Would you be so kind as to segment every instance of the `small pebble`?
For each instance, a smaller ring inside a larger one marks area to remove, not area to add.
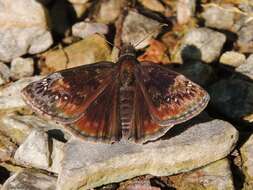
[[[34,62],[32,58],[23,58],[19,57],[21,58],[15,58],[11,63],[11,77],[16,80],[16,79],[20,79],[24,77],[29,77],[33,75],[34,71]]]

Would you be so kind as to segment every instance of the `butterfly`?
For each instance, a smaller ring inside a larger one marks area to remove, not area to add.
[[[142,143],[159,138],[175,125],[190,119],[200,113],[207,105],[210,98],[207,92],[198,85],[188,79],[184,76],[160,65],[145,61],[141,62],[137,61],[135,48],[130,44],[124,44],[120,50],[119,58],[117,63],[104,61],[96,63],[63,70],[58,72],[53,73],[40,80],[31,83],[22,90],[22,94],[25,101],[33,110],[41,115],[63,124],[65,128],[74,135],[86,140],[111,143],[123,140],[130,141],[136,143]]]

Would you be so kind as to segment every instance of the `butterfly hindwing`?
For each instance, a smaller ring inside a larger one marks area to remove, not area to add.
[[[143,62],[136,68],[135,74],[137,82],[140,86],[142,92],[150,114],[153,120],[158,124],[162,126],[169,126],[177,124],[192,118],[201,112],[206,106],[209,100],[209,94],[198,85],[194,83],[182,75],[160,66],[149,62]]]
[[[117,79],[107,87],[87,109],[84,115],[80,119],[73,123],[67,125],[66,127],[70,129],[75,135],[87,140],[99,141],[108,142],[113,142],[121,140],[121,129],[119,125],[119,112],[117,103],[118,97],[118,92],[119,88]]]
[[[115,64],[110,62],[102,62],[94,64],[76,67],[53,73],[49,75],[43,79],[34,82],[30,84],[21,91],[25,100],[32,108],[43,115],[50,117],[59,122],[64,123],[71,123],[79,119],[83,115],[85,111],[90,105],[107,87],[113,80],[113,72],[115,72]]]

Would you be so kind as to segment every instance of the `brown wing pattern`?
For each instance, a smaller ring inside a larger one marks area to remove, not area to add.
[[[107,87],[113,80],[113,72],[115,72],[115,64],[110,62],[100,62],[100,63],[72,68],[51,74],[43,79],[37,81],[30,84],[22,90],[23,97],[30,106],[38,112],[44,115],[54,119],[59,122],[64,123],[71,123],[79,119],[83,115],[85,111],[89,106]]]
[[[177,124],[187,120],[195,116],[201,112],[206,106],[209,100],[209,94],[199,86],[188,79],[182,75],[160,66],[147,62],[142,62],[141,65],[138,65],[135,74],[137,82],[140,86],[150,114],[153,120],[158,124],[162,126],[169,126]]]
[[[134,101],[134,114],[131,132],[129,139],[131,141],[141,143],[152,140],[156,139],[161,136],[168,130],[174,125],[168,125],[165,127],[163,127],[158,124],[154,121],[153,121],[149,112],[147,102],[145,101],[143,93],[139,85],[137,83],[136,87]]]
[[[119,91],[118,81],[114,81],[107,87],[103,93],[99,95],[99,96],[87,109],[84,115],[80,119],[73,123],[66,126],[69,129],[76,135],[88,140],[96,141],[111,142],[119,141],[121,138],[121,129],[119,125],[119,114],[117,102],[118,98],[118,89]]]

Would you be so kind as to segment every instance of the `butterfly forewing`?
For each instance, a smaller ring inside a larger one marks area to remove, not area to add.
[[[29,105],[38,112],[46,116],[48,116],[60,122],[65,123],[71,123],[79,119],[85,112],[85,111],[90,105],[107,87],[114,79],[113,78],[115,70],[115,64],[108,62],[101,62],[95,64],[77,67],[68,69],[51,74],[43,79],[32,83],[25,87],[22,91],[24,98]]]
[[[182,75],[178,73],[172,71],[166,68],[147,62],[142,62],[137,68],[135,74],[137,82],[140,86],[150,114],[153,120],[158,124],[162,126],[169,126],[177,124],[187,120],[195,116],[201,112],[206,106],[209,100],[209,96],[205,90]]]

